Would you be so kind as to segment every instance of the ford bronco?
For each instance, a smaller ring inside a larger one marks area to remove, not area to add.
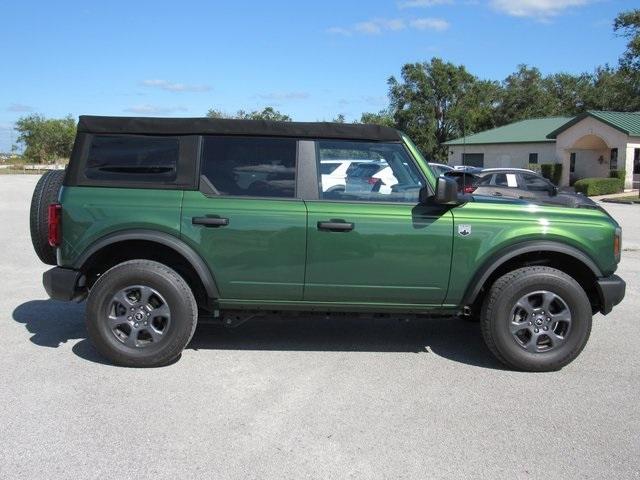
[[[488,349],[509,368],[531,371],[559,370],[578,356],[590,336],[593,313],[608,314],[624,297],[625,282],[614,274],[621,255],[621,228],[598,206],[563,207],[532,200],[504,199],[458,193],[455,180],[436,176],[410,138],[395,129],[373,125],[225,120],[81,116],[68,169],[43,176],[34,191],[31,210],[31,230],[34,247],[41,260],[55,266],[44,274],[43,283],[51,299],[85,302],[88,334],[98,351],[115,364],[144,367],[159,366],[175,360],[190,341],[199,318],[230,322],[268,311],[449,316],[466,315],[479,319]],[[345,170],[344,189],[323,184],[323,172],[344,161],[353,166]]]

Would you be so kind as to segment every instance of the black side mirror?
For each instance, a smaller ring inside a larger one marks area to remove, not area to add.
[[[551,185],[549,188],[549,192],[550,196],[556,196],[558,193],[558,187],[554,185]]]
[[[456,181],[447,177],[442,176],[437,178],[436,191],[434,199],[435,203],[446,205],[455,205],[459,203],[458,194],[458,185]]]

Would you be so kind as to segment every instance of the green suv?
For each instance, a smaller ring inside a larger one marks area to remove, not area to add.
[[[68,170],[44,175],[34,191],[31,213],[32,240],[42,261],[57,266],[44,274],[43,283],[51,299],[86,301],[86,319],[89,336],[100,353],[115,363],[128,366],[159,366],[175,360],[191,339],[199,319],[233,323],[274,311],[455,316],[465,315],[479,319],[486,344],[499,360],[511,368],[532,371],[557,370],[575,359],[588,341],[594,312],[608,313],[623,299],[626,283],[614,274],[620,259],[621,229],[601,208],[568,208],[524,201],[458,194],[456,181],[436,176],[410,139],[395,129],[380,126],[321,123],[291,123],[210,119],[131,118],[82,116]],[[331,172],[342,165],[340,176]]]

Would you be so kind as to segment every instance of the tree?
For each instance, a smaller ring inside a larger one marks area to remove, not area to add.
[[[291,117],[282,113],[270,106],[266,106],[262,111],[255,110],[250,112],[243,110],[239,110],[234,114],[228,114],[220,110],[214,109],[210,109],[207,113],[207,117],[214,118],[242,119],[249,120],[260,120],[283,121],[289,122],[292,121]]]
[[[447,158],[446,149],[442,144],[446,141],[466,133],[494,125],[492,108],[499,97],[499,88],[495,82],[480,81],[466,70],[464,66],[457,66],[434,57],[430,62],[407,64],[402,67],[402,82],[393,77],[388,80],[390,101],[394,121],[400,129],[408,133],[421,150],[433,159],[446,162]]]
[[[543,86],[552,102],[550,111],[552,115],[563,116],[573,116],[581,113],[591,107],[589,100],[593,95],[594,91],[593,76],[585,73],[578,75],[573,75],[566,73],[557,73],[544,78],[543,82]]]
[[[629,39],[626,50],[620,58],[620,63],[623,68],[636,71],[640,70],[640,8],[619,13],[615,19],[613,25],[614,31],[620,35]]]
[[[70,156],[76,133],[76,121],[70,116],[60,119],[48,119],[40,115],[34,114],[19,119],[14,126],[18,134],[17,142],[25,146],[23,156],[29,161],[36,163],[53,163],[62,158],[67,160]]]
[[[366,124],[373,124],[385,126],[390,127],[396,127],[393,115],[390,111],[386,110],[382,110],[377,113],[366,112],[362,113],[361,118],[359,123]]]
[[[497,110],[498,124],[506,124],[525,119],[549,116],[554,115],[554,99],[547,89],[542,75],[538,68],[519,65],[518,70],[506,78],[502,83],[503,92],[500,104]]]
[[[338,114],[332,121],[332,122],[337,123],[345,123],[346,121],[345,115],[343,114]]]

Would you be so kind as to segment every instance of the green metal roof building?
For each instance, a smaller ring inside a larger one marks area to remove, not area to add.
[[[626,170],[626,187],[630,189],[633,181],[640,181],[640,112],[589,111],[575,117],[549,117],[524,120],[446,142],[449,149],[449,165],[472,165],[486,168],[505,167],[527,168],[529,163],[563,163],[563,184],[568,184],[578,178],[608,176],[610,170]]]

